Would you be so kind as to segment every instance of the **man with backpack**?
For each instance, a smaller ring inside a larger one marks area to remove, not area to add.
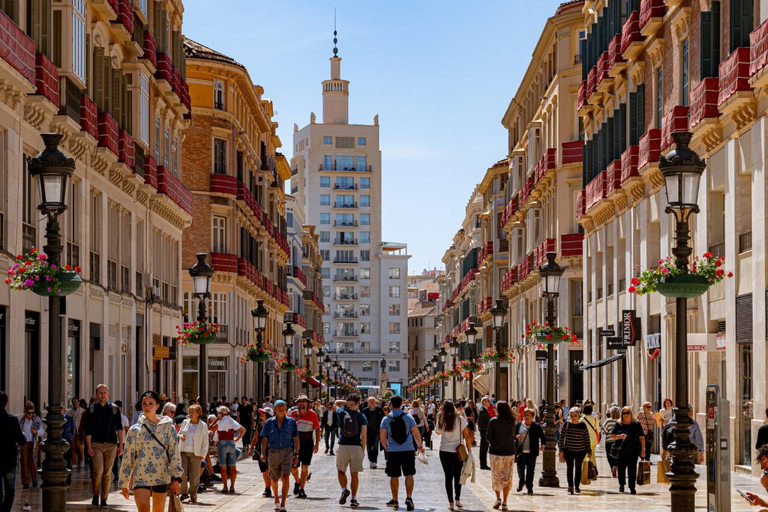
[[[359,410],[360,396],[356,394],[350,394],[347,399],[347,406],[338,414],[340,430],[339,444],[337,448],[336,459],[338,478],[342,491],[339,504],[344,505],[351,493],[350,507],[358,509],[359,505],[356,497],[359,484],[358,474],[363,471],[363,463],[365,456],[366,445],[364,441],[367,437],[368,423],[366,416]],[[351,490],[347,488],[347,468],[349,468],[351,476]]]
[[[388,454],[386,469],[386,473],[390,478],[390,486],[392,494],[392,499],[386,505],[396,509],[400,506],[398,502],[399,480],[401,473],[405,478],[405,484],[407,497],[405,501],[408,511],[413,511],[415,507],[412,498],[412,494],[414,486],[415,464],[415,445],[420,452],[424,451],[420,434],[414,418],[401,409],[403,402],[402,396],[396,395],[391,398],[392,412],[383,418],[380,430],[381,443]]]

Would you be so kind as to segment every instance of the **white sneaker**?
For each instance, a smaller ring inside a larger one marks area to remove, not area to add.
[[[373,462],[369,462],[369,469],[374,469],[374,464]]]

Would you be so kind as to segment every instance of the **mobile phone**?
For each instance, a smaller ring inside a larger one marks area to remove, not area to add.
[[[746,493],[739,489],[736,489],[739,494],[747,501],[751,504],[753,503],[752,499],[750,499]]]

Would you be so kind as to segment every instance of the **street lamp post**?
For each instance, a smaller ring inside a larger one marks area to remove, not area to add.
[[[497,299],[496,304],[491,310],[493,325],[495,336],[495,349],[497,354],[501,354],[502,349],[501,344],[501,333],[505,325],[506,320],[507,310],[502,299]],[[494,387],[495,395],[494,397],[496,401],[501,400],[501,382],[500,367],[501,363],[498,359],[494,364],[495,376],[495,382]]]
[[[309,396],[309,387],[310,365],[310,359],[312,355],[313,347],[311,340],[308,337],[303,345],[304,350],[305,366],[305,393],[308,398]]]
[[[338,399],[338,385],[337,385],[339,377],[339,367],[338,360],[333,363],[334,375],[334,399]]]
[[[451,358],[452,358],[452,397],[454,404],[457,400],[456,393],[456,367],[458,355],[459,348],[459,344],[454,337],[449,346]]]
[[[438,354],[444,372],[445,371],[447,360],[447,356],[448,354],[443,346],[441,349]],[[441,384],[441,400],[444,401],[445,399],[445,381],[442,377],[440,380]]]
[[[547,374],[545,423],[544,427],[546,442],[543,458],[543,470],[538,484],[543,487],[560,487],[556,469],[555,404],[555,381],[554,358],[554,345],[550,342],[547,346]],[[550,252],[546,254],[547,262],[540,267],[539,271],[544,288],[543,294],[547,301],[546,323],[553,329],[557,319],[555,311],[555,299],[559,296],[560,278],[565,270],[556,263],[556,253]]]
[[[436,375],[439,358],[436,353],[430,361],[430,363],[432,370],[431,372],[433,377]],[[437,387],[433,380],[432,386],[430,386],[430,393],[434,400],[437,391]]]
[[[43,510],[47,512],[64,512],[66,508],[66,492],[69,473],[64,457],[69,445],[62,437],[64,418],[64,389],[61,329],[61,296],[50,296],[48,301],[49,317],[49,355],[48,360],[49,380],[47,414],[45,418],[47,438],[42,448],[46,455],[42,468]],[[37,208],[48,217],[45,236],[47,243],[43,248],[51,265],[60,266],[60,256],[63,251],[58,216],[67,209],[66,194],[69,189],[69,179],[75,171],[75,160],[67,157],[57,148],[63,136],[59,134],[41,134],[46,148],[29,163],[30,174],[39,178],[39,186],[42,202]]]
[[[265,330],[269,314],[268,310],[263,306],[263,300],[257,300],[257,307],[252,310],[251,313],[254,319],[254,329],[257,335],[256,344],[257,349],[261,350],[263,346],[263,334]],[[256,393],[258,404],[263,404],[264,385],[263,376],[264,372],[263,363],[259,362],[257,365],[257,393]]]
[[[197,262],[188,269],[190,277],[192,278],[194,295],[198,300],[198,310],[197,321],[203,325],[207,320],[206,300],[210,295],[211,283],[214,272],[214,268],[206,262],[207,253],[196,253]],[[207,396],[207,364],[206,344],[201,343],[199,349],[199,379],[198,386],[200,399],[203,404],[208,403]]]
[[[469,322],[469,328],[465,332],[469,350],[469,358],[472,366],[474,363],[475,349],[477,336],[478,332],[475,328],[474,322]],[[469,390],[468,399],[474,402],[474,389],[473,385],[474,377],[474,373],[471,369],[470,365]]]
[[[285,321],[285,326],[282,332],[284,338],[284,342],[286,349],[286,357],[289,364],[291,359],[292,354],[292,350],[294,339],[296,333],[292,327],[292,321]],[[289,399],[290,397],[291,385],[291,381],[290,374],[293,372],[286,372],[286,398]]]
[[[318,368],[318,380],[320,384],[318,388],[318,398],[322,398],[322,378],[324,362],[325,353],[323,352],[322,348],[318,350],[316,360]]]
[[[687,350],[687,298],[676,297],[675,382],[676,393],[673,423],[674,427],[674,440],[668,448],[672,458],[670,479],[671,505],[672,510],[683,512],[694,512],[697,474],[695,470],[696,450],[690,439],[690,431],[693,421],[690,417],[688,381]],[[661,157],[659,167],[664,178],[668,205],[665,212],[673,214],[676,222],[674,239],[676,244],[672,249],[676,267],[688,273],[689,258],[691,254],[689,220],[691,215],[700,211],[697,202],[700,179],[707,163],[688,147],[692,134],[688,132],[677,132],[672,134],[676,147],[665,157]]]
[[[327,377],[329,382],[328,391],[328,398],[330,398],[330,383],[331,377],[332,361],[329,356],[330,355],[326,355],[324,359],[324,363]]]

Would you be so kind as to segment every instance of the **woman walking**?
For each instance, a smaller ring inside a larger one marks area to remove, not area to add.
[[[673,403],[671,398],[665,398],[663,402],[663,407],[660,411],[661,420],[660,429],[666,427],[673,418]]]
[[[646,453],[643,457],[643,460],[650,461],[651,449],[653,445],[654,435],[655,419],[650,401],[642,404],[642,411],[637,416],[637,420],[640,424],[643,430],[643,434],[645,438]]]
[[[569,421],[563,424],[559,446],[560,452],[559,457],[561,462],[567,463],[567,472],[568,494],[580,494],[580,484],[582,473],[582,464],[586,455],[591,452],[590,437],[587,424],[580,421],[580,416],[581,410],[577,407],[572,407],[569,412]]]
[[[592,461],[596,461],[596,448],[600,441],[599,434],[599,426],[598,419],[593,414],[593,406],[591,401],[587,401],[583,408],[583,413],[581,419],[587,426],[590,439],[590,453]]]
[[[185,501],[189,497],[191,505],[197,503],[197,495],[201,473],[201,463],[208,452],[209,444],[207,424],[201,421],[202,409],[199,405],[190,405],[189,410],[189,417],[183,421],[179,432],[182,465],[183,471],[181,487],[181,501]]]
[[[646,449],[645,442],[646,440],[641,426],[634,418],[631,407],[624,407],[621,412],[621,420],[614,425],[611,435],[615,442],[621,442],[621,446],[619,451],[618,464],[619,492],[623,493],[628,478],[628,482],[631,494],[636,494],[635,486],[637,473],[638,457],[644,457]]]
[[[425,412],[420,408],[421,402],[418,400],[414,400],[412,404],[409,414],[413,417],[416,422],[416,425],[423,440],[428,429],[428,421]]]
[[[183,472],[176,432],[172,418],[157,416],[159,397],[154,391],[146,391],[141,397],[143,416],[130,428],[126,437],[122,464],[120,470],[120,488],[125,499],[129,499],[129,482],[133,479],[134,498],[138,512],[149,512],[151,503],[151,509],[156,512],[164,511],[166,498],[169,491],[177,495]]]
[[[464,444],[468,454],[471,453],[471,439],[469,430],[465,419],[457,415],[455,405],[451,402],[445,402],[438,411],[436,428],[435,433],[441,437],[440,452],[440,459],[445,479],[445,487],[449,503],[449,510],[454,510],[454,506],[459,509],[463,507],[460,500],[461,490],[460,479],[464,462],[459,457],[457,451],[462,444],[462,436],[465,440]],[[455,490],[455,502],[454,499],[454,488]]]
[[[489,446],[492,486],[497,498],[493,508],[507,511],[507,498],[511,488],[515,465],[516,446],[515,433],[516,418],[507,402],[499,401],[496,405],[496,417],[490,419],[486,436]]]
[[[620,418],[621,411],[618,407],[614,406],[608,410],[608,416],[605,420],[601,428],[601,432],[606,437],[605,450],[609,464],[611,468],[613,478],[617,478],[617,469],[618,459],[612,456],[612,448],[615,442],[610,434],[614,426]]]

